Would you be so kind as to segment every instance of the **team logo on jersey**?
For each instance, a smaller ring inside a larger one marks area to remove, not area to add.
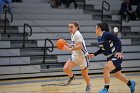
[[[104,46],[101,44],[98,46],[103,50],[105,50]]]
[[[116,61],[118,59],[116,58],[112,58],[112,61]]]

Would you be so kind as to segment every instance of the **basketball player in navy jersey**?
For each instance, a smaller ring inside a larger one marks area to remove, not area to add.
[[[103,53],[107,58],[107,62],[104,67],[103,72],[104,81],[105,85],[104,83],[104,88],[98,92],[101,93],[109,93],[110,79],[110,73],[113,73],[115,77],[123,82],[129,86],[131,93],[134,93],[135,92],[135,88],[136,82],[134,80],[130,80],[123,74],[121,72],[122,67],[121,66],[123,55],[121,52],[122,52],[122,49],[121,42],[116,35],[115,36],[112,32],[106,31],[105,30],[106,28],[103,23],[98,23],[96,26],[96,34],[98,37],[98,44],[100,49],[96,52],[92,54],[89,54],[90,59],[91,58],[97,56],[99,54]]]

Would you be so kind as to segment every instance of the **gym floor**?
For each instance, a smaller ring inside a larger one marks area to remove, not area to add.
[[[79,74],[77,77],[76,75],[76,80],[74,80],[71,84],[66,86],[64,85],[64,81],[68,79],[66,76],[53,77],[39,78],[22,79],[6,80],[0,80],[0,93],[84,93],[85,91],[86,84],[82,77]],[[110,89],[109,88],[110,93],[130,93],[128,86],[127,86],[122,82],[112,76],[111,80]],[[98,93],[98,91],[102,89],[104,85],[103,81],[103,77],[102,74],[98,74],[94,75],[90,75],[92,84],[92,88],[91,93]],[[136,92],[134,93],[140,93],[140,72],[131,72],[127,73],[124,73],[128,78],[136,81]]]

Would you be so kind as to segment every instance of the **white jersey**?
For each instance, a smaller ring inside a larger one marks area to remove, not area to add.
[[[85,55],[85,57],[88,53],[86,47],[85,42],[83,38],[83,37],[79,31],[76,31],[74,35],[73,33],[71,36],[71,42],[72,40],[71,44],[73,45],[78,42],[82,42],[83,46],[83,49],[79,50],[76,50],[72,51],[72,54],[75,55]]]

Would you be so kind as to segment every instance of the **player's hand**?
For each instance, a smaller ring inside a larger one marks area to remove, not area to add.
[[[93,54],[88,54],[88,58],[92,58],[96,56]]]
[[[120,58],[120,59],[124,58],[124,54],[120,52],[117,52],[115,55],[115,57]]]
[[[70,47],[65,45],[63,48],[64,51],[71,51],[71,48]]]
[[[75,46],[74,44],[69,44],[70,49],[71,48]]]

